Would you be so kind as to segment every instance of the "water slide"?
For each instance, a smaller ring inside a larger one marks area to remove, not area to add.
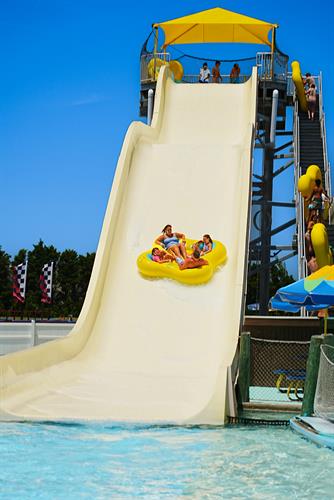
[[[226,398],[227,370],[235,354],[242,313],[247,253],[253,132],[255,123],[257,78],[256,69],[245,84],[197,85],[174,83],[168,75],[168,68],[163,68],[159,75],[152,126],[137,122],[130,124],[121,152],[107,208],[92,275],[81,314],[69,337],[0,358],[0,418],[18,420],[92,420],[223,424],[226,414]],[[137,271],[136,260],[139,254],[150,247],[163,226],[169,223],[190,238],[200,238],[204,232],[223,242],[227,249],[227,260],[206,285],[189,286],[167,279],[146,279]]]

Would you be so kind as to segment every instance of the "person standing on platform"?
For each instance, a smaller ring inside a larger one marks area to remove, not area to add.
[[[239,83],[240,79],[240,68],[238,64],[236,63],[235,63],[232,68],[231,72],[230,73],[230,82],[233,83]]]
[[[220,72],[220,66],[221,64],[219,60],[218,59],[215,63],[215,65],[212,69],[212,82],[215,83],[222,83],[222,78]]]
[[[210,77],[210,71],[208,67],[208,64],[205,62],[200,70],[199,81],[201,83],[209,83]]]

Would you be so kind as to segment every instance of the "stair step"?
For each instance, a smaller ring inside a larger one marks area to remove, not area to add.
[[[304,163],[313,162],[317,162],[321,164],[322,165],[324,165],[324,161],[323,158],[315,157],[317,156],[308,155],[310,156],[301,156],[300,158],[300,162]]]
[[[329,225],[327,228],[328,241],[331,246],[334,246],[334,225]]]
[[[316,146],[308,144],[304,144],[306,145],[301,144],[299,148],[306,152],[315,152],[322,153],[323,149],[321,146]]]
[[[303,166],[316,165],[321,169],[325,168],[324,167],[324,163],[311,158],[312,159],[302,159],[300,160],[300,164]]]

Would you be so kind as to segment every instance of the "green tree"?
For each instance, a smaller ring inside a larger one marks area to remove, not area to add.
[[[15,266],[24,262],[25,262],[27,255],[27,250],[25,249],[20,249],[14,258],[13,257],[12,265]]]
[[[62,252],[58,261],[54,285],[54,302],[55,306],[54,309],[60,316],[70,316],[68,315],[76,316],[80,310],[79,287],[78,285],[79,281],[79,258],[76,251],[68,249]]]
[[[276,264],[271,268],[270,281],[270,293],[272,297],[278,289],[291,283],[295,281],[292,275],[289,274],[284,263],[280,262]]]
[[[78,302],[79,312],[81,309],[83,304],[90,279],[95,258],[95,253],[88,253],[85,255],[79,255],[79,264],[78,287]]]
[[[0,310],[10,310],[12,303],[12,290],[11,273],[11,269],[10,256],[6,252],[2,250],[0,245]]]
[[[0,310],[14,310],[16,315],[25,316],[28,312],[31,316],[39,312],[43,317],[62,316],[78,316],[84,301],[96,253],[89,253],[80,256],[76,251],[68,249],[61,253],[53,246],[48,246],[41,240],[33,246],[33,250],[20,249],[11,262],[8,254],[0,248]],[[25,303],[17,302],[12,296],[12,266],[23,263],[28,257],[28,270]],[[52,261],[54,262],[53,290],[53,300],[51,305],[41,303],[40,276],[43,265]]]
[[[270,295],[273,296],[279,288],[287,285],[293,282],[294,280],[293,276],[288,273],[286,267],[282,262],[278,262],[271,267],[270,278]],[[248,279],[247,288],[247,294],[246,303],[249,304],[259,303],[259,273],[255,273]],[[255,264],[251,264],[250,271],[255,270],[258,266]]]

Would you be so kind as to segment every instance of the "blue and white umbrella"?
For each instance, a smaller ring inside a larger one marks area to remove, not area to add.
[[[306,278],[297,281],[278,290],[275,295],[270,301],[270,308],[288,312],[298,312],[303,306],[309,311],[317,311],[334,306],[334,265],[332,266],[325,266]],[[327,333],[327,313],[325,319],[325,333]]]

